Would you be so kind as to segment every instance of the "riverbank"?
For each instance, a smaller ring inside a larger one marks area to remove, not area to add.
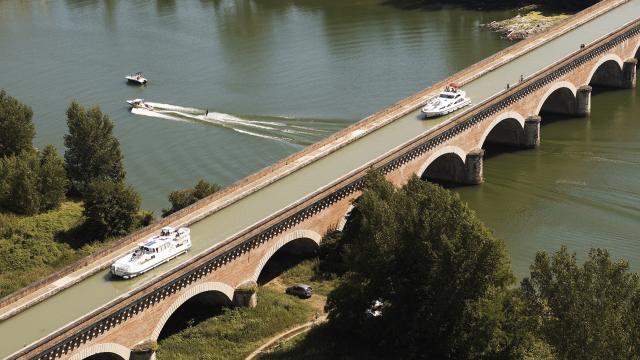
[[[481,25],[481,27],[490,31],[498,33],[504,38],[511,40],[519,40],[524,39],[541,32],[545,31],[553,26],[571,16],[566,14],[550,15],[544,15],[539,11],[530,11],[523,15],[519,14],[512,18],[500,21],[494,21]]]

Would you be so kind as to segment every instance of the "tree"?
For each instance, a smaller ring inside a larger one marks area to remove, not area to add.
[[[86,218],[86,226],[95,237],[100,238],[125,235],[136,225],[136,216],[140,209],[140,205],[141,201],[139,196],[130,186],[126,186],[123,182],[103,179],[98,179],[93,181],[87,186],[84,197],[85,201],[84,215]]]
[[[113,124],[108,115],[103,114],[98,106],[86,110],[74,100],[67,111],[67,121],[69,132],[64,138],[65,145],[67,149],[64,155],[67,170],[73,193],[82,194],[86,189],[89,183],[95,180],[110,180],[116,182],[124,180],[125,174],[119,142],[113,134]]]
[[[51,145],[47,145],[40,154],[39,177],[39,189],[41,197],[40,211],[52,210],[57,208],[64,199],[67,190],[68,182],[63,160],[58,154],[55,148]]]
[[[480,222],[456,194],[414,177],[400,189],[396,189],[377,172],[367,175],[365,192],[354,202],[354,208],[344,230],[343,239],[348,242],[346,254],[347,272],[337,288],[329,297],[330,323],[340,329],[354,333],[374,344],[378,343],[398,357],[443,359],[496,357],[512,352],[521,345],[522,339],[502,336],[509,323],[520,319],[518,310],[512,318],[504,315],[505,306],[511,302],[507,289],[513,280],[503,242],[497,239]],[[367,310],[375,307],[382,310],[382,316],[367,316]],[[491,312],[479,310],[486,309],[501,309]]]
[[[213,183],[208,183],[201,178],[196,185],[192,188],[183,189],[174,191],[169,194],[168,198],[171,204],[171,208],[162,210],[162,216],[165,217],[194,203],[218,191],[222,188],[220,185]]]
[[[3,182],[5,189],[2,193],[4,194],[2,201],[3,207],[8,210],[20,214],[31,215],[39,212],[40,208],[39,177],[39,164],[36,151],[24,151],[17,155],[12,155],[2,159],[2,167],[8,174]]]
[[[23,151],[31,150],[33,137],[35,136],[35,129],[32,120],[33,113],[30,107],[21,103],[17,100],[7,94],[4,90],[0,90],[0,157],[11,155],[17,155]]]
[[[575,253],[570,254],[565,246],[558,251],[551,256],[545,252],[538,253],[532,266],[530,277],[523,279],[521,287],[529,309],[538,317],[540,325],[538,330],[541,337],[554,347],[559,359],[640,359],[640,319],[638,308],[640,304],[640,282],[638,274],[630,272],[628,261],[612,261],[607,250],[593,249],[589,252],[589,256],[582,266],[578,266]]]

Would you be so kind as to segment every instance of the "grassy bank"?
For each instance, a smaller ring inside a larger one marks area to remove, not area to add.
[[[314,319],[317,313],[321,313],[326,300],[326,295],[334,288],[336,280],[328,280],[317,275],[318,259],[314,258],[305,261],[287,270],[258,289],[258,304],[254,309],[241,308],[225,309],[221,315],[215,316],[160,341],[157,357],[162,360],[169,359],[243,359],[269,339],[291,328]],[[304,300],[285,294],[285,288],[295,283],[305,283],[313,286],[315,295],[310,299]]]
[[[31,216],[23,216],[7,213],[0,213],[0,297],[5,296],[31,283],[56,271],[101,247],[106,243],[89,244],[78,248],[74,244],[73,235],[75,230],[84,220],[82,213],[83,209],[82,204],[78,202],[65,202],[56,210]]]
[[[236,308],[226,309],[221,315],[213,317],[160,341],[157,357],[164,360],[175,359],[242,359],[262,344],[264,340],[286,329],[310,320],[314,313],[313,307],[305,301],[284,294],[280,291],[266,287],[258,289],[258,305],[254,308]]]

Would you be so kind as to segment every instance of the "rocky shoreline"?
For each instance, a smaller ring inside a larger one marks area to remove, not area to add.
[[[519,40],[524,39],[530,36],[546,30],[561,21],[570,16],[565,14],[549,16],[544,15],[533,6],[529,6],[518,10],[529,11],[523,15],[519,14],[512,18],[500,21],[494,21],[481,25],[482,28],[499,33],[501,36],[510,40]]]

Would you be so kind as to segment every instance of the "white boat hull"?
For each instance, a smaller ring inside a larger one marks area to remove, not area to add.
[[[465,101],[461,102],[450,107],[444,109],[432,110],[427,108],[426,106],[421,109],[421,111],[427,118],[441,116],[445,115],[467,106],[470,105],[471,101],[470,99],[466,99]]]
[[[146,272],[187,252],[191,247],[190,232],[188,228],[181,228],[176,231],[169,227],[165,227],[160,235],[151,238],[140,244],[138,248],[123,256],[113,263],[110,270],[112,275],[126,279],[133,278]],[[167,228],[171,231],[164,232]]]
[[[187,247],[177,252],[164,259],[152,259],[146,262],[139,267],[134,269],[124,270],[117,268],[112,267],[111,272],[114,275],[126,279],[130,279],[143,274],[150,270],[167,262],[183,254],[187,253],[191,245],[190,241]]]

